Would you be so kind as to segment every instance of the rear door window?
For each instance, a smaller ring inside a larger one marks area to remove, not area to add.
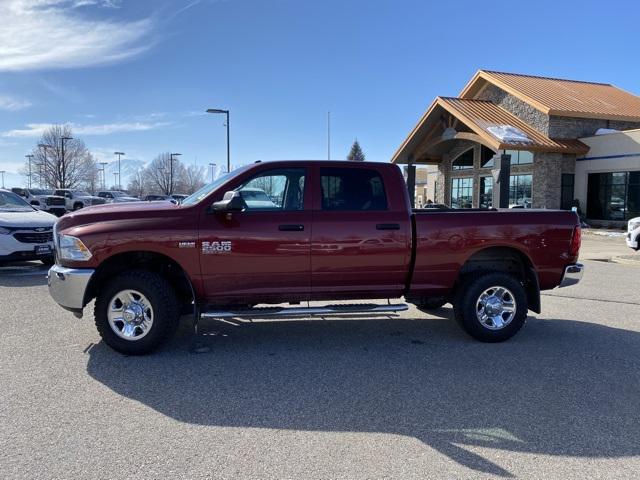
[[[350,168],[321,168],[320,173],[322,204],[322,210],[333,211],[378,211],[387,210],[388,206],[384,183],[379,173],[372,169]]]

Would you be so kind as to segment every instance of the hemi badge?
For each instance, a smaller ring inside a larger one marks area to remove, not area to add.
[[[178,248],[195,248],[196,243],[194,242],[196,241],[180,241],[182,242],[178,242]]]

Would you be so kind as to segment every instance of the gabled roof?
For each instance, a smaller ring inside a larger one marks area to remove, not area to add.
[[[472,99],[489,83],[502,89],[544,113],[550,115],[584,118],[635,121],[640,121],[640,97],[634,95],[610,84],[543,77],[483,70],[479,70],[461,92],[460,97],[466,99]]]
[[[541,133],[503,108],[488,101],[447,97],[437,97],[410,134],[393,156],[392,162],[406,163],[408,154],[416,150],[425,138],[430,138],[430,132],[436,127],[437,119],[444,110],[457,119],[472,131],[481,142],[495,151],[504,150],[520,150],[584,154],[588,151],[588,147],[578,140],[572,140],[552,139]],[[531,140],[526,142],[509,142],[501,140],[488,129],[489,127],[509,126],[517,128]],[[442,141],[437,135],[433,142]],[[459,134],[460,139],[466,134]]]

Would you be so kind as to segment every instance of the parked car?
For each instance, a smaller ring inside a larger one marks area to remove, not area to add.
[[[22,197],[30,204],[38,209],[51,213],[57,216],[62,216],[66,211],[66,206],[65,198],[61,196],[55,196],[53,190],[48,190],[37,188],[12,188],[11,191],[16,194]]]
[[[47,265],[52,265],[54,261],[53,226],[57,218],[53,215],[38,209],[26,202],[23,198],[8,190],[0,189],[0,263],[11,261],[40,260]]]
[[[626,242],[629,247],[638,251],[640,251],[640,217],[635,217],[628,221],[628,229],[627,231]]]
[[[582,237],[577,215],[571,211],[498,210],[411,210],[406,186],[398,165],[371,162],[287,161],[254,164],[234,170],[177,204],[162,202],[139,205],[115,204],[65,215],[56,225],[57,264],[49,271],[49,291],[57,303],[81,317],[85,305],[95,298],[95,324],[106,344],[121,352],[138,355],[155,349],[175,331],[181,313],[193,312],[196,324],[199,318],[253,317],[348,313],[376,314],[408,309],[405,303],[336,305],[336,301],[370,298],[387,299],[404,297],[425,311],[452,301],[456,319],[465,331],[480,341],[495,342],[510,338],[524,325],[528,311],[541,312],[540,291],[575,284],[582,276],[583,266],[577,262]],[[273,208],[253,208],[242,192],[261,188],[273,203]],[[324,307],[254,308],[258,304],[298,303],[309,300],[329,302]]]
[[[106,203],[106,199],[92,195],[85,191],[68,189],[59,189],[54,192],[56,196],[63,196],[65,199],[66,209],[69,211],[74,211],[88,206],[97,205],[101,205]]]
[[[130,196],[123,192],[117,191],[99,191],[97,196],[105,199],[106,203],[116,203],[137,202],[141,200],[132,196]]]
[[[169,196],[178,203],[182,201],[188,197],[188,195],[184,194],[173,194]]]
[[[173,199],[168,195],[155,194],[152,194],[144,196],[143,201],[170,201]]]

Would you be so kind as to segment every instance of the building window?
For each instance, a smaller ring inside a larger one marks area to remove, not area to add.
[[[510,178],[509,201],[510,207],[531,208],[532,188],[532,175],[512,175]]]
[[[562,174],[561,179],[561,208],[566,210],[570,210],[573,206],[574,194],[574,174]]]
[[[624,221],[640,215],[640,172],[620,172],[598,173],[589,174],[588,179],[587,204],[587,216],[592,219],[599,220],[611,220]]]
[[[528,151],[509,150],[505,150],[504,153],[511,155],[511,165],[516,165],[529,164],[533,163],[533,153]]]
[[[480,183],[479,206],[481,208],[492,208],[493,191],[493,177],[490,176],[480,177]]]
[[[466,178],[452,178],[451,195],[451,208],[472,208],[473,198],[473,178],[470,177]]]
[[[497,153],[483,145],[481,147],[481,168],[490,168],[494,167],[494,156]]]
[[[454,159],[452,163],[452,170],[459,170],[472,169],[474,165],[474,150],[475,149],[471,148]]]

